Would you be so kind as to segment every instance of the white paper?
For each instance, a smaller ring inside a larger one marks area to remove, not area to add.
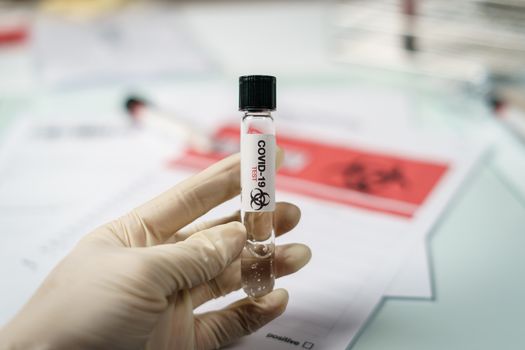
[[[7,321],[23,304],[54,265],[76,242],[78,234],[71,239],[60,233],[74,231],[76,226],[86,219],[88,213],[142,177],[145,170],[158,165],[163,156],[159,145],[123,120],[110,117],[111,122],[69,117],[42,119],[23,118],[14,125],[0,145],[0,236],[4,243],[0,247],[0,274],[1,278],[0,323]],[[40,252],[60,250],[58,255],[43,255],[51,258],[41,259]]]
[[[213,66],[208,58],[198,47],[185,29],[178,12],[160,7],[152,7],[144,4],[130,6],[109,17],[103,16],[91,20],[76,21],[50,16],[39,16],[35,24],[34,33],[34,48],[37,66],[44,82],[53,85],[80,85],[121,81],[134,81],[145,78],[164,78],[170,76],[207,73],[212,70]]]
[[[293,340],[302,345],[313,346],[317,349],[343,349],[350,343],[378,304],[407,254],[420,242],[431,229],[482,153],[483,147],[468,147],[457,140],[451,143],[437,144],[421,141],[416,143],[407,136],[392,143],[387,149],[389,153],[395,153],[396,148],[421,159],[426,152],[432,154],[431,159],[448,159],[451,165],[450,170],[414,218],[409,222],[378,214],[312,202],[298,197],[280,194],[279,198],[292,199],[299,203],[303,211],[300,233],[294,238],[312,247],[313,258],[310,264],[296,276],[278,282],[277,287],[287,287],[291,295],[289,306],[285,314],[253,335],[242,340],[233,348],[254,349],[287,349],[290,345],[288,341]],[[200,312],[224,306],[242,295],[240,291],[235,295],[224,298],[205,305]],[[363,141],[362,146],[373,147],[357,134],[353,142]],[[392,140],[386,136],[381,140],[385,144]]]
[[[432,280],[427,251],[427,245],[425,240],[420,240],[408,254],[402,266],[388,286],[384,294],[385,297],[398,298],[407,298],[432,299],[433,295]]]
[[[302,209],[302,220],[295,232],[285,235],[279,242],[301,241],[309,245],[313,252],[312,262],[292,277],[277,280],[276,287],[288,289],[291,296],[289,305],[285,314],[253,335],[240,341],[235,347],[251,349],[287,349],[291,344],[278,339],[286,339],[319,349],[332,349],[343,348],[353,339],[379,302],[406,256],[431,228],[479,155],[481,149],[469,149],[460,142],[441,144],[419,141],[415,143],[409,138],[381,137],[368,138],[364,135],[354,135],[352,143],[368,149],[385,150],[391,155],[397,152],[421,159],[427,154],[430,159],[448,160],[452,166],[450,170],[429,199],[411,220],[341,205],[324,202],[285,192],[278,193],[278,200],[287,200],[297,203]],[[12,253],[16,266],[7,266],[2,275],[16,273],[17,279],[14,283],[19,288],[33,289],[34,285],[24,286],[31,278],[31,274],[41,276],[61,257],[66,254],[75,240],[97,225],[122,214],[188,176],[188,172],[152,166],[152,171],[142,174],[128,185],[131,190],[121,189],[114,198],[75,222],[75,227],[66,227],[44,237],[35,237],[29,247],[25,236],[23,249],[15,249]],[[241,291],[224,298],[210,302],[198,311],[214,309],[243,296]],[[240,206],[237,198],[208,213],[207,217],[229,213]],[[13,301],[15,305],[28,295],[23,295]],[[338,136],[334,135],[331,142],[338,142]],[[324,136],[316,129],[317,135]],[[22,180],[21,185],[28,183]]]

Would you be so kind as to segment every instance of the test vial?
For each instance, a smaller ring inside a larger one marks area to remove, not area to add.
[[[239,110],[243,111],[240,140],[241,146],[241,218],[247,232],[247,239],[246,244],[241,254],[241,276],[242,286],[247,295],[251,297],[259,297],[271,292],[274,286],[275,274],[274,270],[275,238],[273,225],[275,205],[275,130],[274,121],[271,113],[276,107],[276,78],[272,76],[256,75],[239,77]]]

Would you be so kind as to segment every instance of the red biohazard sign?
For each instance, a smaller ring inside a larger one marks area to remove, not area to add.
[[[423,204],[448,169],[448,164],[380,153],[351,147],[284,135],[277,136],[277,144],[285,150],[286,159],[277,176],[277,188],[320,200],[333,202],[369,210],[411,218]],[[198,170],[202,169],[232,153],[238,151],[240,135],[238,126],[227,126],[218,130],[215,136],[217,151],[204,153],[189,149],[181,157],[170,162],[170,166],[177,167],[183,166]]]

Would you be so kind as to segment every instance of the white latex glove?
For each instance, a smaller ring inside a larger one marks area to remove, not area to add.
[[[218,297],[240,288],[240,266],[239,255],[245,243],[246,235],[244,226],[238,222],[239,214],[209,222],[198,224],[192,228],[181,229],[214,207],[239,194],[239,155],[234,155],[197,174],[126,215],[97,229],[82,239],[72,252],[53,270],[32,298],[17,315],[0,333],[0,349],[210,349],[220,347],[256,330],[281,314],[287,305],[288,295],[285,290],[277,290],[257,300],[245,298],[221,310],[195,315],[192,310],[210,299]],[[276,247],[276,275],[281,276],[295,272],[306,264],[310,258],[310,250],[302,244],[290,244]],[[300,217],[299,209],[292,204],[278,203],[276,211],[275,229],[278,236],[294,228]]]

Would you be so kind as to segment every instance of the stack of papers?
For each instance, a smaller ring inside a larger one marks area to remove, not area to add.
[[[384,296],[413,297],[432,297],[425,247],[426,237],[480,158],[485,148],[464,140],[445,138],[433,139],[427,135],[369,128],[333,128],[312,123],[298,123],[283,116],[277,124],[278,142],[288,155],[277,180],[277,200],[295,202],[302,209],[302,221],[293,232],[279,239],[280,243],[296,241],[308,244],[314,253],[311,262],[297,274],[278,280],[275,286],[290,291],[289,307],[281,317],[232,347],[249,349],[288,349],[292,344],[308,349],[342,349],[352,343]],[[4,298],[0,302],[0,322],[6,322],[27,299],[48,272],[73,246],[80,237],[95,227],[124,213],[226,155],[219,152],[203,153],[179,143],[161,144],[155,134],[123,123],[95,125],[80,121],[32,118],[14,128],[0,155],[0,230],[7,245],[1,247],[0,277],[10,283],[1,285]],[[198,118],[218,144],[238,144],[238,128],[234,118],[221,118],[204,111]],[[192,99],[184,95],[189,89],[169,90],[169,97],[192,107],[205,94],[221,101],[235,100],[218,88],[214,94],[197,88]],[[245,296],[240,291],[203,305],[197,312],[218,308]],[[228,214],[238,209],[240,201],[236,198],[211,211],[203,219]],[[295,111],[307,120],[318,117]],[[293,103],[286,107],[290,115],[294,114]],[[353,116],[358,120],[359,110],[353,110]]]

